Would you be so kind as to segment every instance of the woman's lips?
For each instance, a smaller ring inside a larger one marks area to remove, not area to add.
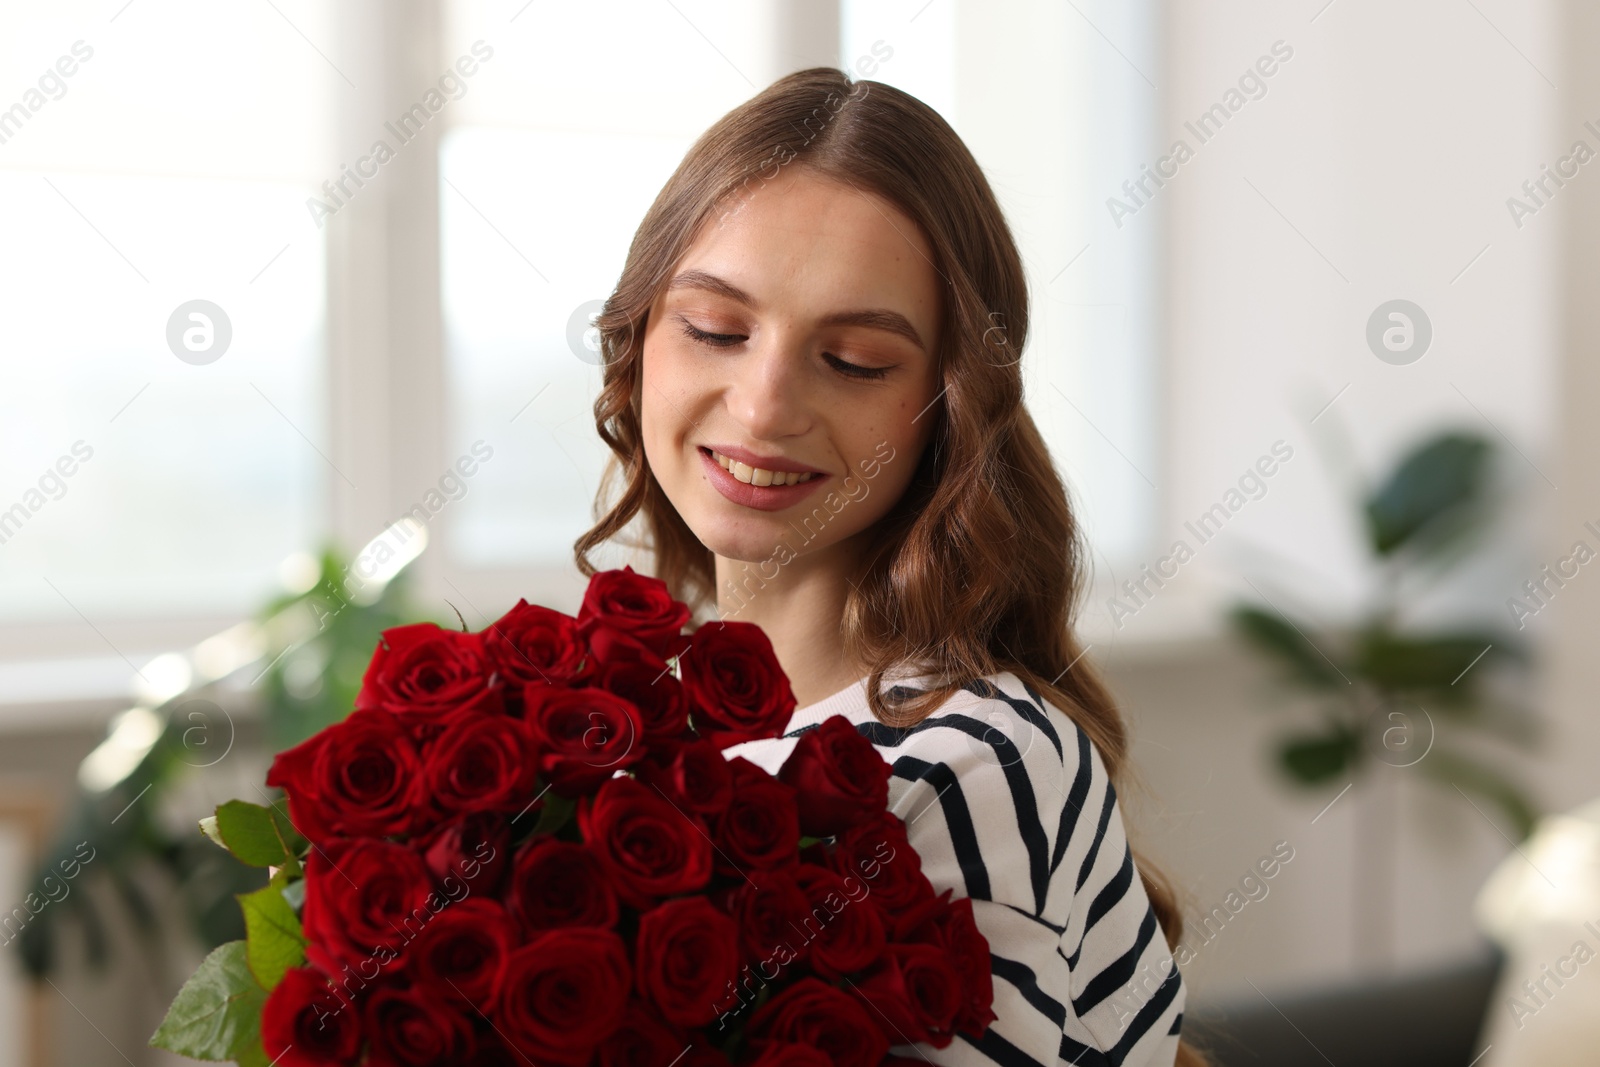
[[[759,485],[743,481],[723,466],[709,448],[697,448],[709,481],[725,498],[739,505],[765,511],[779,511],[795,505],[818,489],[830,476],[820,473],[802,475],[805,479],[794,484],[774,485]]]

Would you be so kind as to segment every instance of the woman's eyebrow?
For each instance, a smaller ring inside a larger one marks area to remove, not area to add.
[[[819,324],[823,326],[859,326],[892,332],[907,339],[926,353],[926,346],[915,328],[905,316],[895,311],[880,308],[835,312],[823,317]],[[759,310],[760,306],[754,297],[727,280],[700,269],[689,269],[672,278],[667,288],[669,292],[681,289],[699,289],[726,297],[752,310]]]

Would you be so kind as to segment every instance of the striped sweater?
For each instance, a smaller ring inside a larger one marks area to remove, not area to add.
[[[922,723],[904,730],[883,725],[869,711],[865,680],[794,713],[783,738],[750,742],[727,749],[776,774],[800,735],[833,715],[845,715],[893,766],[888,807],[902,819],[933,888],[971,897],[977,925],[990,944],[997,1019],[979,1041],[960,1036],[943,1050],[925,1044],[897,1047],[897,1053],[938,1065],[1166,1067],[1174,1062],[1186,992],[1133,862],[1113,789],[1099,754],[1081,728],[1009,672],[971,683]]]

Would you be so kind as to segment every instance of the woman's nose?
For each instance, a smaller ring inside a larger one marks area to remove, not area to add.
[[[771,440],[803,434],[811,427],[813,419],[806,364],[807,355],[798,337],[779,331],[769,331],[759,344],[754,345],[735,363],[734,378],[726,395],[730,412],[746,432],[756,439]]]

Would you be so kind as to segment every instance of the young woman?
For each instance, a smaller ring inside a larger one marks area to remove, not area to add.
[[[970,897],[992,954],[996,1020],[982,1039],[915,1049],[933,1064],[1162,1064],[1203,1062],[1179,1037],[1185,992],[1170,950],[1182,930],[1169,888],[1131,853],[1115,798],[1128,753],[1124,722],[1070,630],[1084,559],[1064,488],[1023,402],[1019,359],[1028,326],[1025,278],[1013,239],[986,179],[963,143],[932,109],[896,89],[821,67],[787,76],[719,121],[690,150],[641,223],[616,289],[597,323],[606,360],[596,426],[614,453],[615,497],[575,550],[587,574],[590,552],[635,523],[659,573],[679,598],[764,627],[800,702],[784,738],[730,748],[775,772],[800,732],[843,714],[894,764],[890,798],[935,888]]]

